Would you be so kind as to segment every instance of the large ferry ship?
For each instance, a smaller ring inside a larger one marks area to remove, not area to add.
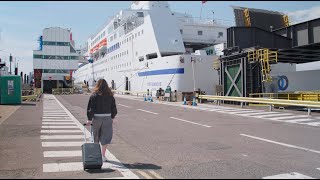
[[[168,2],[164,1],[133,1],[130,8],[121,11],[110,20],[96,33],[88,39],[84,56],[92,63],[87,63],[81,64],[74,74],[75,83],[87,82],[91,88],[98,79],[102,78],[106,79],[110,87],[117,90],[142,91],[150,91],[154,96],[159,88],[165,89],[169,85],[172,91],[185,92],[190,92],[200,89],[208,94],[215,93],[215,85],[219,85],[218,72],[213,69],[213,61],[219,55],[211,51],[215,48],[223,48],[226,38],[226,30],[229,23],[212,19],[194,18],[190,15],[186,13],[171,12]]]

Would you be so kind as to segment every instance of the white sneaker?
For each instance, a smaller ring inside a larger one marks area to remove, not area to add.
[[[108,162],[107,158],[103,156],[102,158],[103,162]]]

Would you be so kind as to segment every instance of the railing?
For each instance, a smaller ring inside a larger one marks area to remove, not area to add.
[[[222,96],[201,95],[200,95],[199,94],[199,99],[216,100],[218,101],[218,104],[220,104],[220,101],[230,101],[239,102],[241,103],[241,107],[243,107],[244,104],[242,103],[256,103],[265,104],[269,105],[269,110],[272,111],[272,107],[275,105],[285,105],[289,106],[306,107],[308,110],[308,115],[311,115],[311,108],[320,108],[320,102],[310,101],[291,100],[275,99],[255,98],[240,97]]]
[[[143,94],[142,95],[144,98],[146,96],[148,92],[140,91],[126,91],[116,90],[112,90],[112,92],[120,94],[127,94],[139,96],[139,94]]]
[[[41,89],[37,89],[33,90],[22,90],[22,97],[21,95],[22,101],[37,101],[41,99],[42,94]]]
[[[257,93],[249,94],[249,97],[254,98],[260,98],[277,99],[296,100],[307,101],[320,101],[320,92],[316,93],[310,92],[304,92],[302,93]]]
[[[69,95],[74,93],[73,88],[54,88],[56,89],[52,89],[52,94],[55,95],[62,95],[60,94],[65,95]]]

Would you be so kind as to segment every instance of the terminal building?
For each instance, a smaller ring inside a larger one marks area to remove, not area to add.
[[[74,40],[72,38],[72,34],[71,30],[58,27],[51,27],[43,29],[43,34],[39,38],[39,50],[34,50],[33,53],[34,86],[41,89],[43,93],[52,93],[52,89],[59,88],[73,88],[73,82],[72,73],[78,68],[79,54],[76,52]]]

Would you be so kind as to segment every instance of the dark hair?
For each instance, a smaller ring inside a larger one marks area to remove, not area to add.
[[[109,87],[105,79],[99,79],[96,85],[93,90],[93,92],[98,94],[99,95],[108,95],[113,96],[113,93]]]

